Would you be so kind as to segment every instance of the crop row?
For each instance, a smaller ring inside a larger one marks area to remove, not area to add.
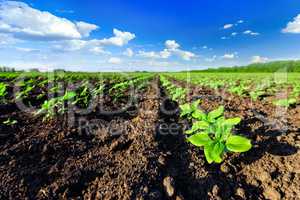
[[[109,96],[114,103],[123,98],[129,96],[135,98],[136,92],[144,90],[147,86],[149,81],[153,76],[149,75],[140,75],[140,74],[128,80],[121,76],[117,78],[94,80],[96,79],[88,80],[73,80],[69,77],[66,77],[63,81],[62,77],[57,77],[54,79],[48,79],[45,77],[26,77],[19,80],[15,79],[13,80],[0,82],[0,105],[17,104],[21,102],[29,106],[35,105],[39,110],[33,114],[36,115],[42,115],[44,120],[50,120],[59,115],[65,114],[68,109],[75,106],[84,109],[86,109],[97,104],[105,96]]]
[[[250,97],[253,101],[262,100],[266,100],[270,99],[274,105],[289,107],[290,106],[294,106],[300,102],[300,80],[298,74],[242,74],[238,74],[202,73],[173,73],[168,75],[176,79],[189,82],[196,85],[209,88],[215,90],[222,90],[233,94],[242,97]]]

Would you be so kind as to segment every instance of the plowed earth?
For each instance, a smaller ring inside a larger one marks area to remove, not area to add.
[[[170,100],[157,78],[149,84],[148,90],[139,93],[133,105],[127,106],[118,113],[113,115],[99,114],[99,110],[87,115],[66,115],[47,123],[38,118],[26,114],[20,111],[13,105],[6,105],[1,107],[0,116],[0,122],[9,117],[17,119],[18,123],[12,126],[0,125],[0,199],[152,199],[178,199],[273,199],[299,199],[300,187],[300,155],[299,151],[300,141],[298,118],[299,112],[296,107],[286,115],[284,120],[277,109],[271,106],[230,95],[191,85],[187,101],[198,98],[202,99],[201,108],[207,112],[221,105],[225,106],[226,116],[238,116],[242,118],[242,122],[235,131],[251,139],[254,147],[248,153],[238,154],[227,154],[224,162],[219,165],[214,164],[210,165],[206,162],[202,150],[187,143],[182,131],[192,124],[179,118],[179,111],[178,104]],[[113,110],[117,107],[108,100],[104,107],[108,110]],[[174,84],[186,87],[186,83],[175,81]]]

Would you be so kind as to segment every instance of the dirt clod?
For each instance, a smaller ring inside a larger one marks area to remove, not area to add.
[[[264,194],[263,192],[265,198],[271,200],[280,200],[281,198],[281,196],[279,192],[273,188],[272,187],[268,187],[264,190]]]
[[[174,187],[175,183],[173,178],[169,176],[167,178],[166,176],[163,180],[163,183],[165,191],[169,197],[172,197],[175,193],[175,189]]]

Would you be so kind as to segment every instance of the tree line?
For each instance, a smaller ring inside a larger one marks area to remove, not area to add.
[[[296,60],[294,61],[277,61],[265,63],[255,63],[245,66],[224,67],[223,67],[211,69],[213,68],[211,68],[204,70],[194,70],[191,72],[225,72],[223,73],[229,72],[233,73],[231,72],[243,73],[241,72],[248,73],[255,73],[260,72],[265,73],[284,72],[300,72],[300,60]]]
[[[16,71],[15,68],[8,67],[2,66],[0,66],[0,72],[15,72]]]

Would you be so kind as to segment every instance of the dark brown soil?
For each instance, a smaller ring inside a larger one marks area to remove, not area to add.
[[[171,101],[157,79],[154,79],[145,92],[140,92],[132,103],[128,104],[126,98],[120,101],[118,105],[112,103],[109,97],[104,97],[103,108],[107,111],[123,107],[120,112],[110,115],[100,109],[96,109],[88,115],[67,115],[47,123],[38,118],[27,115],[19,111],[12,105],[8,105],[8,109],[0,113],[0,122],[10,117],[17,120],[18,124],[11,126],[0,126],[0,199],[143,199],[156,200],[174,199],[178,200],[227,199],[299,199],[300,187],[300,155],[299,151],[300,141],[298,118],[292,116],[300,113],[299,107],[292,110],[285,121],[275,112],[279,111],[270,105],[265,105],[259,102],[254,102],[227,94],[223,94],[204,88],[192,86],[187,101],[197,98],[203,99],[201,106],[205,111],[210,111],[220,105],[225,105],[227,116],[239,116],[243,119],[241,124],[237,127],[236,132],[251,138],[254,148],[244,154],[228,154],[224,162],[220,165],[209,165],[205,160],[202,150],[187,143],[183,131],[190,123],[179,118],[179,109],[177,103]],[[179,85],[186,86],[183,82],[174,82]]]
[[[293,116],[298,108],[289,110],[284,112],[285,116],[281,116],[283,111],[271,105],[258,102],[251,102],[250,99],[237,97],[227,93],[220,95],[220,91],[216,91],[191,85],[188,97],[188,101],[197,98],[202,99],[201,108],[206,111],[210,111],[216,108],[220,105],[224,105],[226,111],[225,115],[229,117],[239,116],[243,119],[236,132],[251,139],[254,147],[249,152],[238,155],[229,155],[221,165],[207,165],[204,160],[203,151],[191,146],[188,151],[184,148],[184,144],[180,144],[182,152],[178,149],[177,157],[182,158],[179,160],[185,160],[187,156],[189,160],[185,162],[189,170],[178,170],[181,172],[178,178],[184,189],[184,196],[190,199],[198,199],[199,196],[205,196],[210,199],[299,199],[300,187],[300,154],[299,150],[300,138],[299,127],[297,116]],[[186,87],[185,83],[174,81],[174,83],[182,87]]]

